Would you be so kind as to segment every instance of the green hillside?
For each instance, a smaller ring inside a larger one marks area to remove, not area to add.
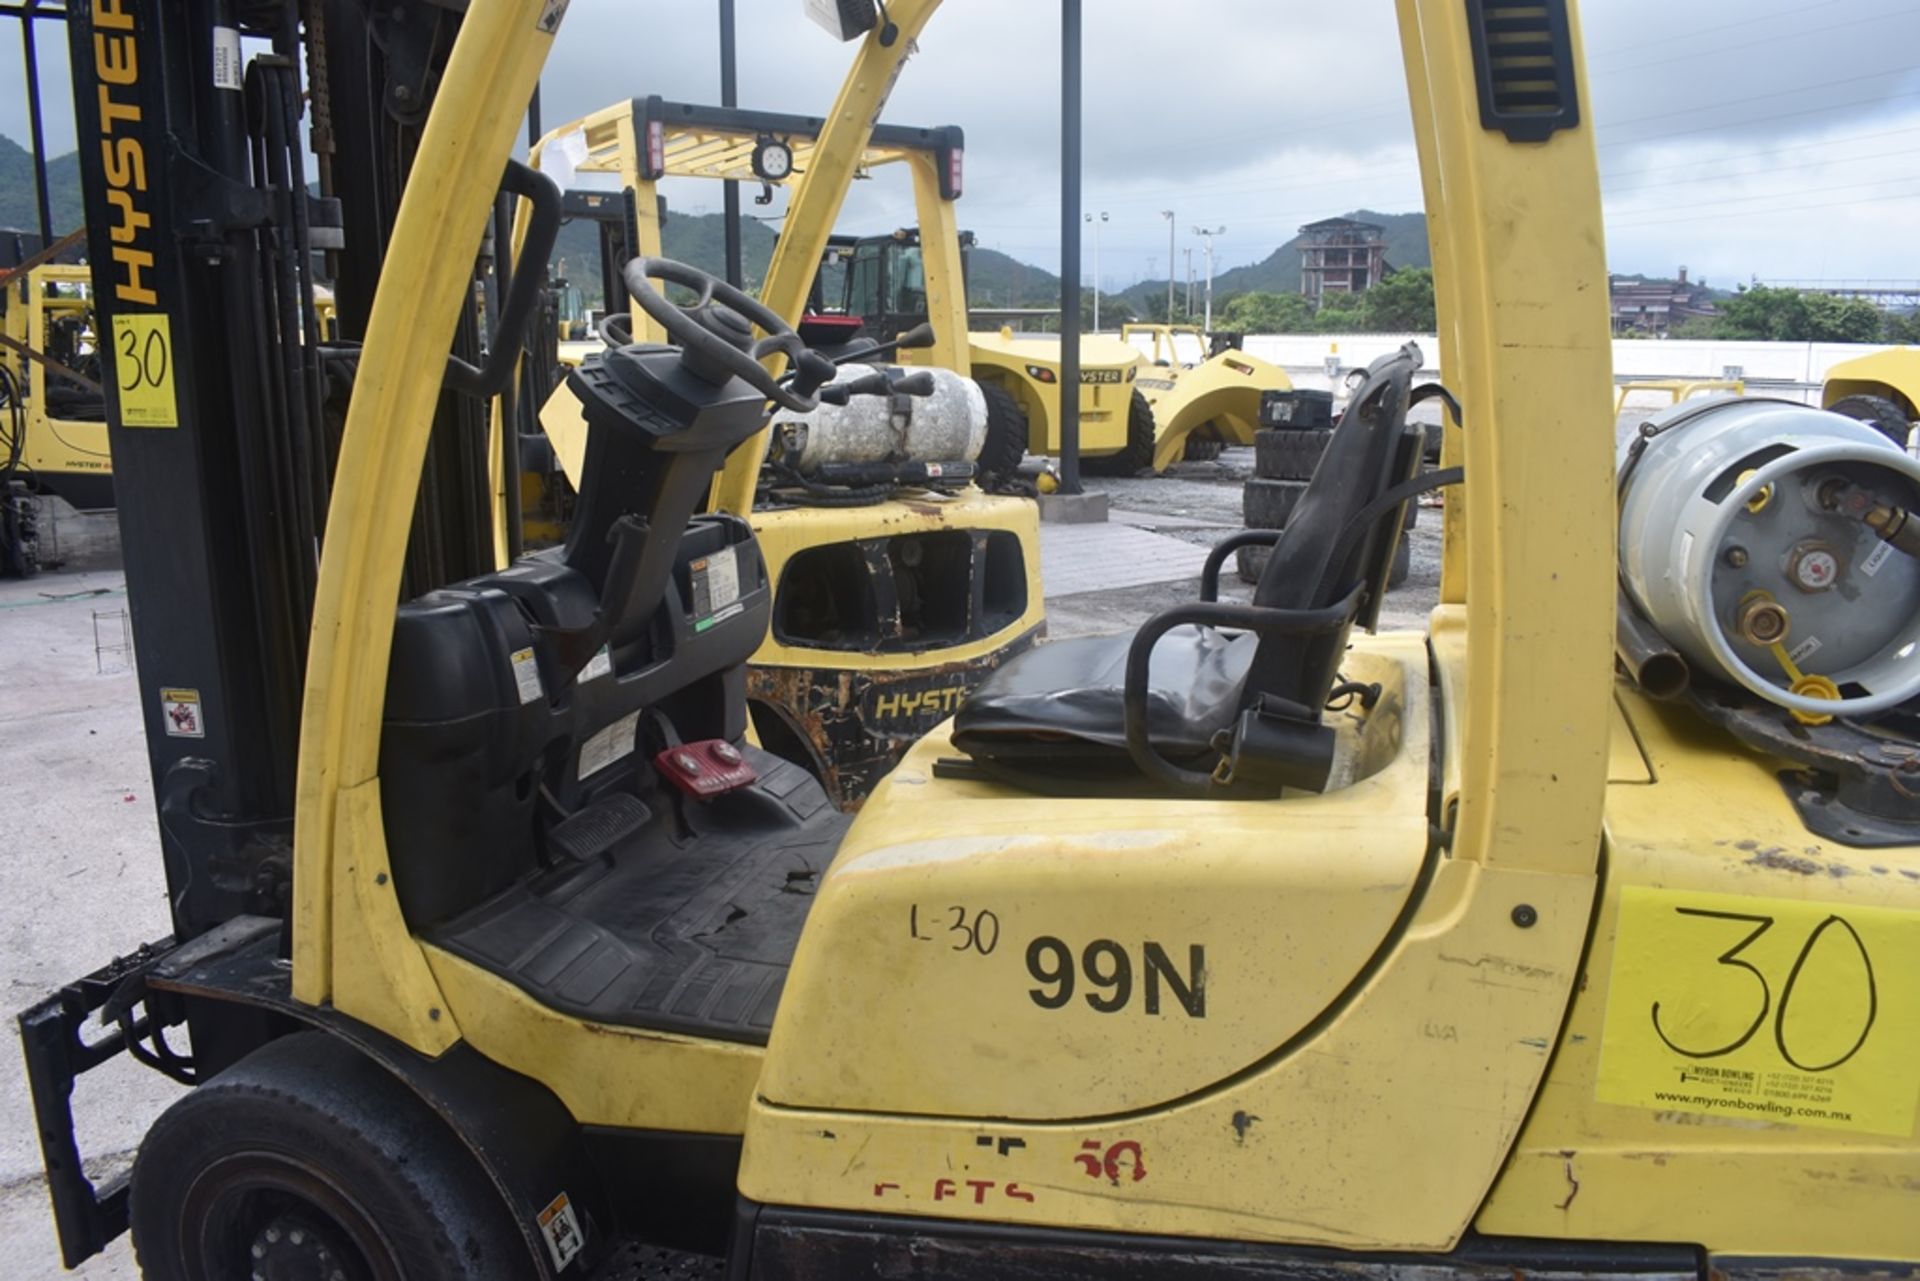
[[[0,134],[0,227],[38,233],[39,225],[34,185],[32,153]],[[57,238],[79,227],[83,219],[77,152],[54,157],[48,164],[48,186],[53,235]]]

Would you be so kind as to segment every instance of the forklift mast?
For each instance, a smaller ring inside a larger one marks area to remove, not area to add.
[[[369,21],[347,0],[278,5],[184,0],[166,9],[120,2],[70,6],[68,24],[88,253],[94,269],[121,533],[146,729],[176,936],[186,940],[242,912],[283,916],[291,867],[295,745],[331,471],[386,241],[436,74],[459,23],[432,3],[388,5]],[[492,567],[484,402],[442,392],[405,568],[410,593]],[[338,309],[332,341],[322,343],[313,292],[322,253]],[[320,195],[313,195],[300,133],[310,87]],[[472,308],[462,314],[453,354],[470,362],[481,348]],[[369,101],[376,111],[333,114],[330,103]],[[303,13],[306,61],[318,83],[301,84]],[[271,49],[247,59],[242,42]]]

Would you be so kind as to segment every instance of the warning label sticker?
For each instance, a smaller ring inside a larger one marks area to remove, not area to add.
[[[692,606],[691,615],[696,620],[706,618],[723,610],[740,598],[737,548],[728,547],[725,551],[691,562]]]
[[[543,697],[544,692],[534,650],[530,647],[515,650],[510,658],[515,683],[519,699],[523,705],[537,701]]]
[[[1897,1136],[1912,1135],[1920,1092],[1920,913],[1792,900],[1765,899],[1628,886],[1623,889],[1596,1096],[1602,1101],[1659,1110],[1735,1117]]]
[[[205,738],[205,732],[200,693],[197,689],[177,688],[164,688],[160,691],[163,708],[163,722],[167,736],[189,738]]]
[[[563,1270],[580,1251],[584,1243],[579,1226],[578,1219],[567,1195],[563,1192],[538,1213],[537,1221],[556,1272]]]
[[[639,713],[635,711],[617,720],[593,735],[583,744],[580,751],[577,777],[584,779],[631,754],[635,749]]]
[[[582,684],[611,674],[613,670],[609,646],[603,644],[588,661],[577,678],[577,683]]]

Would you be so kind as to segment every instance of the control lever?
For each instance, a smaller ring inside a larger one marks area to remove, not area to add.
[[[832,383],[818,389],[821,402],[837,405],[845,405],[856,395],[900,395],[923,397],[932,395],[935,387],[931,372],[923,370],[912,373],[881,370],[841,383]]]
[[[835,364],[856,363],[869,363],[903,349],[924,349],[932,346],[935,341],[935,332],[930,322],[923,322],[899,335],[891,342],[874,347],[861,347],[835,360]]]

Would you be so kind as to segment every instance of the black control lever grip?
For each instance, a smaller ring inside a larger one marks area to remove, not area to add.
[[[895,393],[918,397],[932,396],[935,389],[935,379],[930,371],[924,370],[901,376],[892,381],[890,390]]]
[[[823,402],[838,405],[845,405],[856,395],[882,395],[890,392],[890,382],[885,371],[876,371],[847,381],[828,384],[820,389],[820,398]]]

